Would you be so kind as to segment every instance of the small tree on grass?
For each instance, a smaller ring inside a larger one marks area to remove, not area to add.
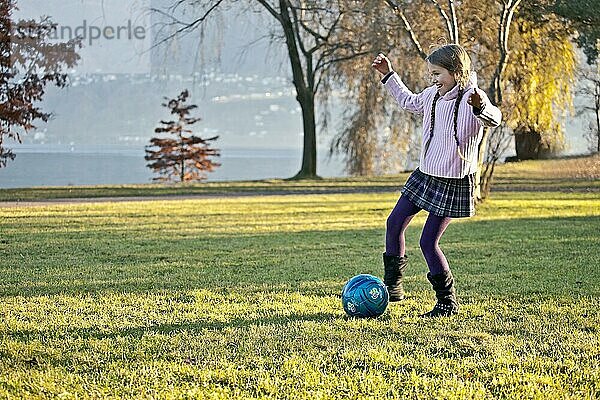
[[[218,138],[218,136],[205,139],[194,135],[189,127],[201,119],[190,116],[190,112],[198,106],[191,104],[185,104],[189,96],[189,92],[185,89],[177,98],[173,99],[164,98],[168,102],[161,104],[170,110],[171,114],[179,116],[177,120],[167,121],[161,121],[162,126],[156,128],[154,133],[165,133],[170,137],[155,137],[150,140],[151,145],[147,146],[145,159],[150,162],[146,165],[159,175],[152,180],[159,181],[176,181],[183,182],[203,180],[207,178],[206,174],[221,165],[213,161],[212,157],[220,157],[219,149],[210,148],[210,143]]]

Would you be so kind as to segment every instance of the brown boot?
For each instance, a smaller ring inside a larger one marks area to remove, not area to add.
[[[384,282],[388,290],[389,296],[389,301],[392,302],[403,300],[405,296],[403,289],[402,282],[403,274],[408,264],[408,258],[405,256],[402,257],[398,256],[389,256],[384,253],[383,255],[384,271]]]
[[[424,318],[447,317],[458,313],[459,307],[456,299],[453,276],[451,272],[448,271],[441,274],[432,275],[428,272],[427,278],[431,283],[436,294],[437,302],[431,311],[419,316]]]

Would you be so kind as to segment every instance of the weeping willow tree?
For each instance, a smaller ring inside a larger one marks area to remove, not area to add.
[[[344,154],[347,172],[353,175],[371,175],[379,173],[395,173],[406,169],[413,160],[417,159],[420,142],[420,133],[414,128],[420,126],[420,120],[410,113],[402,110],[393,103],[376,82],[382,77],[370,67],[373,57],[379,52],[385,52],[392,60],[394,68],[408,85],[416,90],[424,89],[428,83],[425,75],[426,67],[419,53],[406,37],[398,33],[403,31],[403,25],[398,19],[385,12],[387,6],[380,2],[362,2],[360,9],[354,8],[354,12],[346,17],[344,28],[340,32],[344,34],[346,40],[362,42],[365,47],[374,49],[370,54],[340,63],[332,67],[330,78],[336,84],[343,87],[345,92],[342,123],[330,146],[330,154]],[[432,38],[443,33],[438,27],[427,28],[423,26]],[[425,18],[429,10],[420,9],[415,6],[413,15],[420,15]]]
[[[374,128],[381,119],[376,113],[371,112],[374,103],[377,103],[377,94],[374,85],[362,78],[356,86],[352,88],[352,93],[356,95],[357,109],[346,109],[344,118],[347,124],[347,128],[342,132],[350,132],[350,134],[337,135],[332,142],[330,150],[330,154],[337,149],[343,149],[348,173],[352,175],[363,175],[367,172],[370,173],[374,172],[375,156],[377,153],[377,136]]]
[[[530,159],[543,158],[564,148],[565,134],[562,120],[566,113],[572,111],[572,88],[574,83],[577,63],[576,53],[568,35],[555,18],[550,17],[544,24],[538,24],[522,19],[518,20],[511,51],[512,62],[508,65],[506,73],[507,85],[507,105],[513,111],[505,115],[505,119],[514,132],[516,154],[518,159]]]

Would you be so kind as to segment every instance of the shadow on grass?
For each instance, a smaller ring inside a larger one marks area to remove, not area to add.
[[[396,193],[407,178],[399,178],[391,177],[378,180],[379,184],[368,182],[358,182],[339,180],[313,181],[291,181],[273,184],[264,181],[248,182],[237,184],[228,182],[227,186],[215,184],[156,186],[136,187],[124,185],[119,187],[79,187],[75,189],[62,187],[46,188],[0,189],[0,207],[5,202],[59,203],[99,201],[128,201],[167,200],[171,199],[175,200],[201,198],[243,196],[295,195],[316,194]]]
[[[322,312],[309,314],[292,314],[284,316],[273,316],[254,318],[236,318],[225,322],[212,320],[187,322],[172,324],[158,324],[117,329],[113,328],[103,330],[97,327],[81,328],[72,328],[52,331],[51,334],[54,339],[70,338],[93,339],[101,339],[131,338],[138,339],[148,334],[162,334],[166,335],[183,332],[194,333],[200,333],[207,330],[216,331],[233,328],[248,328],[254,326],[263,326],[267,325],[284,326],[290,324],[306,322],[329,322],[336,319],[348,319],[337,313],[326,313]],[[47,336],[50,332],[39,330],[16,330],[3,333],[12,339],[30,341],[32,337]]]
[[[504,192],[508,191],[513,192],[578,192],[592,192],[596,193],[600,191],[600,183],[596,180],[584,178],[564,178],[542,177],[511,177],[506,179],[499,177],[495,177],[492,192]]]
[[[17,253],[7,258],[9,244],[0,244],[5,266],[0,266],[4,281],[0,284],[0,297],[97,294],[110,293],[144,293],[168,290],[182,292],[200,289],[228,291],[300,292],[304,295],[328,296],[338,294],[347,279],[359,273],[382,275],[381,256],[384,238],[384,229],[316,231],[201,238],[185,238],[169,241],[162,238],[129,238],[123,243],[123,232],[110,232],[96,241],[81,242],[74,239],[63,241],[61,249],[46,248],[39,250],[40,243],[26,244],[45,256],[47,260],[23,260]],[[600,280],[597,276],[600,216],[584,217],[472,221],[452,224],[444,236],[441,245],[463,290],[476,292],[482,290],[492,293],[532,293],[551,290],[599,293]],[[408,290],[421,289],[427,269],[418,246],[421,226],[414,224],[407,230],[407,252],[411,259],[407,277]]]

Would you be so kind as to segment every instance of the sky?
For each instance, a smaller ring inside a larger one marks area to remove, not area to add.
[[[150,15],[142,10],[150,6],[144,1],[137,0],[126,2],[111,0],[99,0],[95,1],[83,0],[28,0],[18,2],[19,11],[15,16],[25,18],[38,18],[43,15],[51,17],[54,22],[58,24],[54,37],[59,41],[65,41],[77,37],[83,37],[83,47],[80,52],[81,60],[76,69],[76,73],[150,73],[151,64],[150,50],[152,37],[150,30]]]
[[[51,16],[53,21],[58,24],[55,37],[64,40],[77,36],[83,37],[83,47],[80,51],[81,61],[73,72],[78,74],[101,73],[154,73],[164,71],[172,73],[191,73],[204,68],[217,66],[226,73],[242,70],[252,73],[261,73],[272,75],[287,70],[284,50],[281,44],[270,46],[268,40],[260,40],[267,32],[271,18],[260,14],[221,7],[204,25],[204,30],[186,31],[167,43],[159,43],[182,26],[170,24],[173,20],[164,14],[171,14],[169,7],[171,0],[28,0],[18,2],[19,9],[15,16],[23,18],[38,18],[43,15]],[[183,6],[174,10],[178,21],[189,22],[197,18],[198,10]]]

